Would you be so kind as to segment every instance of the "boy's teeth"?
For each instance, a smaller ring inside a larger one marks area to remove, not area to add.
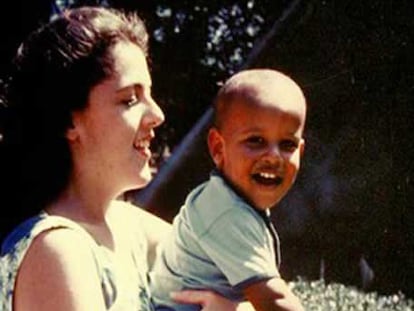
[[[265,172],[259,174],[259,175],[264,178],[272,179],[276,178],[276,175],[271,173],[263,173]]]

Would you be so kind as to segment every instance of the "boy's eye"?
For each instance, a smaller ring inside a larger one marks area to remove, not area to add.
[[[265,140],[262,137],[258,136],[253,136],[249,137],[245,140],[247,144],[254,147],[261,146],[265,144]]]
[[[298,143],[296,141],[288,140],[282,140],[280,144],[280,149],[284,151],[292,152],[296,150],[298,147]]]

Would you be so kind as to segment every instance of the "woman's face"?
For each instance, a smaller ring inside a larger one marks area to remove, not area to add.
[[[90,93],[87,107],[83,110],[73,114],[73,126],[68,132],[68,137],[71,142],[75,173],[77,169],[82,173],[86,172],[91,180],[116,189],[117,192],[144,187],[152,178],[149,162],[151,156],[150,143],[154,135],[154,128],[160,125],[164,119],[163,113],[151,96],[151,80],[145,56],[139,47],[131,43],[121,42],[116,44],[112,51],[115,67],[114,74],[108,79],[92,88]]]

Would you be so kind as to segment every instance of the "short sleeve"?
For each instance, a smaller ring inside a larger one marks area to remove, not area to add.
[[[203,249],[226,277],[231,285],[235,287],[243,288],[254,282],[278,276],[280,275],[276,266],[276,262],[272,239],[265,223],[251,211],[240,208],[234,208],[227,211],[212,223],[210,227],[200,238],[200,244]]]

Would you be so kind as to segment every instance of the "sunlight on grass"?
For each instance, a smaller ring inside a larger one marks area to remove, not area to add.
[[[388,296],[380,295],[374,292],[365,293],[356,288],[335,283],[331,284],[327,284],[323,281],[307,281],[301,279],[288,283],[294,292],[301,300],[304,306],[306,311],[372,311],[385,310],[410,311],[414,311],[414,301],[405,297],[402,293],[398,293]]]

